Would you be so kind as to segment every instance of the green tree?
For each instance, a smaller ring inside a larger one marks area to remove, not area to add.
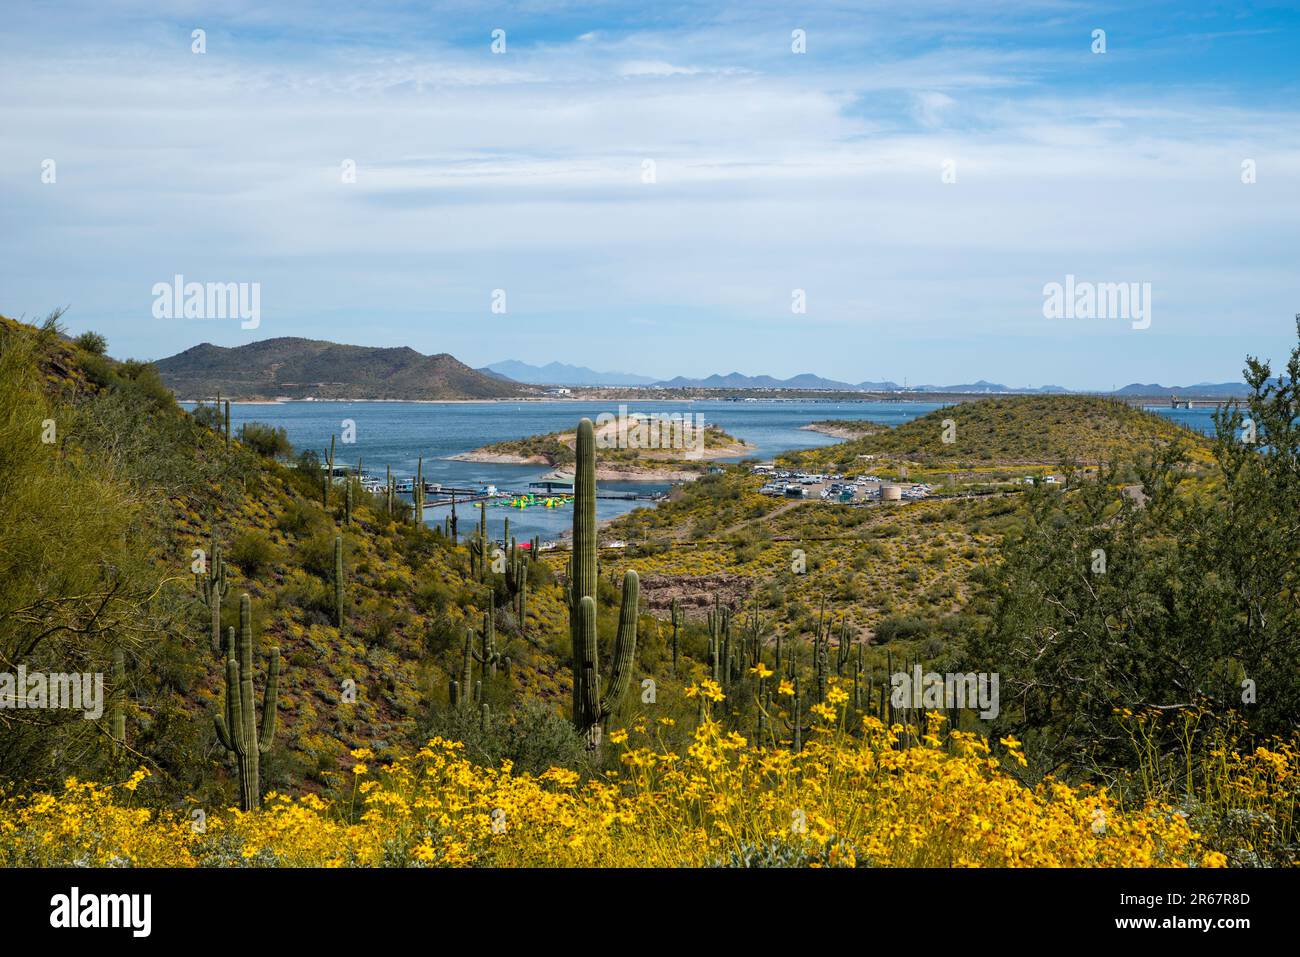
[[[1137,462],[1138,485],[1124,487],[1116,469],[1104,469],[1095,481],[1068,481],[1066,489],[1037,488],[1028,493],[1023,531],[1005,545],[1003,565],[983,595],[989,622],[969,640],[971,664],[1000,673],[1002,711],[996,730],[1016,733],[1039,757],[1044,771],[1067,765],[1120,763],[1125,752],[1114,720],[1116,709],[1173,711],[1202,703],[1217,711],[1240,709],[1258,732],[1290,731],[1300,713],[1300,601],[1300,430],[1297,426],[1300,349],[1297,345],[1282,376],[1274,378],[1268,364],[1248,357],[1244,378],[1253,391],[1243,404],[1224,406],[1217,412],[1212,468],[1199,475],[1176,442],[1150,451]]]

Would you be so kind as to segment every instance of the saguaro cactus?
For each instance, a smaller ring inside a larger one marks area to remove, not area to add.
[[[245,593],[240,598],[240,630],[237,648],[233,633],[227,644],[225,714],[215,716],[214,721],[218,736],[223,746],[235,755],[240,782],[241,808],[246,811],[255,810],[260,806],[260,756],[269,750],[275,733],[280,660],[278,647],[271,649],[267,681],[263,698],[263,717],[259,735],[254,699],[251,609],[250,597]]]
[[[231,426],[230,403],[227,398],[224,405],[224,421],[225,443],[228,450],[231,439]]]
[[[529,570],[529,556],[523,554],[515,542],[511,541],[509,547],[505,570],[505,580],[508,592],[514,603],[514,609],[521,631],[524,627],[527,608],[527,581]]]
[[[527,631],[527,613],[528,609],[527,598],[527,576],[525,575],[520,582],[519,589],[516,600],[517,604],[516,610],[516,614],[518,625],[521,635],[526,635]]]
[[[424,518],[423,498],[424,492],[424,486],[422,466],[422,456],[417,461],[417,472],[413,488],[414,521],[418,525],[422,525]]]
[[[863,646],[859,643],[857,658],[854,669],[853,682],[854,687],[853,696],[853,708],[855,712],[861,711],[863,707],[862,686],[862,680],[864,671],[863,652]]]
[[[481,674],[495,676],[499,664],[509,671],[509,658],[501,653],[497,647],[494,617],[495,613],[494,601],[489,594],[489,608],[484,614],[481,638],[481,651],[473,651],[473,658],[481,665]]]
[[[671,644],[673,669],[674,675],[678,673],[679,653],[679,632],[683,621],[677,598],[673,597],[671,604],[671,612],[672,634]]]
[[[229,589],[225,563],[222,558],[220,540],[214,527],[206,572],[195,574],[196,587],[201,599],[211,612],[211,643],[213,652],[218,654],[222,651],[221,616],[221,604]]]
[[[479,580],[480,574],[482,547],[480,539],[476,535],[468,540],[468,548],[470,559],[470,574],[475,580]]]
[[[850,662],[853,646],[849,623],[847,618],[842,621],[840,631],[836,657],[836,674],[841,675],[845,666]]]
[[[471,628],[466,627],[460,684],[460,691],[465,696],[469,696],[473,691],[473,644],[474,634]]]
[[[336,618],[336,623],[339,630],[343,630],[345,623],[344,594],[343,540],[341,535],[335,537],[334,550],[334,591]]]
[[[622,602],[609,682],[603,695],[598,657],[596,591],[598,581],[594,426],[590,419],[583,418],[577,428],[573,539],[573,553],[569,578],[569,594],[573,680],[573,721],[577,729],[587,735],[592,746],[598,741],[598,728],[619,705],[631,681],[635,650],[640,581],[635,571],[628,570],[624,576]]]
[[[335,436],[331,435],[330,446],[326,460],[327,472],[324,485],[323,500],[324,507],[328,509],[330,502],[330,492],[333,484],[333,480],[335,457]]]
[[[478,547],[477,551],[478,565],[477,576],[479,581],[486,581],[489,567],[489,545],[487,535],[487,523],[486,502],[479,502],[480,518],[478,536]]]

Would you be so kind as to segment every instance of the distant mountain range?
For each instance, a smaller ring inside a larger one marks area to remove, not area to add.
[[[575,386],[636,386],[649,385],[655,382],[655,378],[620,372],[598,372],[588,368],[552,362],[544,366],[537,366],[515,360],[502,360],[478,370],[490,375],[501,376],[520,383],[536,385]]]
[[[777,379],[770,376],[748,376],[734,372],[725,376],[716,374],[704,379],[694,379],[679,377],[655,384],[667,388],[771,389],[833,391],[876,392],[986,393],[1064,393],[1069,391],[1059,386],[1044,386],[1040,388],[1014,388],[983,380],[972,383],[948,385],[930,385],[904,386],[892,381],[865,381],[854,384],[825,378],[809,373],[800,374],[787,379]]]
[[[603,372],[556,362],[538,366],[515,360],[495,362],[481,369],[473,369],[448,354],[424,355],[410,348],[375,348],[285,336],[227,349],[206,343],[154,363],[167,386],[183,399],[222,395],[232,398],[479,399],[520,397],[539,394],[538,386],[601,387],[640,387],[684,389],[1003,394],[1017,393],[1062,394],[1070,391],[1052,384],[1034,388],[1016,388],[985,380],[951,385],[901,385],[892,381],[843,382],[805,373],[783,379],[767,375],[716,374],[703,378],[676,377],[665,381],[625,372]],[[1200,383],[1189,386],[1132,383],[1109,394],[1122,397],[1172,395],[1227,398],[1250,394],[1245,383]]]
[[[1244,383],[1203,383],[1182,387],[1135,383],[1127,385],[1109,394],[1119,396],[1129,396],[1158,395],[1178,393],[1185,393],[1191,395],[1213,397],[1243,397],[1252,393],[1250,387]]]
[[[752,376],[739,373],[715,374],[702,378],[679,376],[664,381],[627,373],[599,373],[586,368],[553,363],[540,367],[512,360],[492,364],[481,371],[503,375],[520,382],[538,385],[573,386],[644,386],[672,389],[767,390],[945,393],[960,394],[1068,394],[1071,390],[1055,385],[1035,387],[1013,387],[985,380],[947,385],[922,384],[905,386],[892,381],[868,381],[849,383],[806,373],[783,379],[767,375]],[[1242,383],[1202,383],[1189,386],[1169,386],[1134,383],[1106,394],[1118,396],[1144,396],[1180,393],[1205,397],[1237,397],[1249,394],[1249,387]]]
[[[166,385],[180,398],[207,398],[218,393],[233,399],[271,398],[438,399],[472,399],[505,398],[534,394],[536,390],[473,369],[448,354],[426,356],[410,348],[380,348],[345,345],[303,338],[281,337],[228,348],[205,343],[154,363]]]
[[[785,378],[770,376],[751,376],[738,372],[695,378],[683,376],[661,380],[628,372],[598,372],[580,365],[553,363],[534,365],[515,359],[506,359],[477,370],[489,376],[532,385],[570,386],[648,386],[657,389],[782,389],[792,391],[852,391],[856,393],[921,393],[986,394],[1027,393],[1043,395],[1063,395],[1071,391],[1056,384],[1023,389],[985,380],[947,385],[902,385],[892,381],[843,382],[807,372]],[[1244,382],[1203,382],[1190,386],[1145,385],[1135,382],[1109,394],[1116,395],[1163,395],[1173,393],[1185,393],[1207,397],[1232,397],[1250,393]]]
[[[600,372],[584,367],[554,362],[539,366],[516,360],[503,360],[479,369],[486,375],[531,385],[581,387],[650,387],[670,389],[766,390],[939,393],[966,394],[1068,394],[1070,390],[1054,385],[1018,388],[985,380],[947,385],[924,384],[904,386],[891,380],[850,383],[805,373],[782,379],[768,375],[714,374],[704,378],[680,376],[665,380],[624,372]],[[1135,383],[1111,393],[1118,396],[1155,395],[1182,392],[1203,396],[1238,396],[1247,394],[1250,389],[1243,383],[1200,383],[1192,386],[1178,387]]]
[[[655,383],[658,387],[669,388],[763,389],[841,390],[856,390],[857,386],[820,377],[810,373],[800,374],[787,379],[778,379],[768,375],[748,376],[734,372],[726,375],[715,374],[702,379],[679,376],[672,379]]]

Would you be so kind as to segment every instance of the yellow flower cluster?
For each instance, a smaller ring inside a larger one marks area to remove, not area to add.
[[[539,775],[515,774],[507,761],[496,770],[472,765],[458,742],[435,739],[416,754],[379,767],[355,764],[352,795],[336,801],[270,794],[259,812],[213,811],[198,828],[190,814],[136,808],[138,779],[111,787],[68,781],[62,793],[10,799],[0,806],[0,866],[186,866],[702,866],[773,845],[811,863],[849,866],[1212,866],[1225,861],[1193,833],[1185,818],[1163,803],[1125,809],[1104,793],[1051,781],[1030,790],[1004,771],[981,738],[958,733],[946,742],[931,734],[921,746],[898,749],[898,732],[868,717],[859,736],[827,724],[800,753],[759,748],[710,721],[701,726],[685,756],[658,746],[644,726],[609,736],[622,746],[623,773],[585,781],[574,771],[555,768]],[[1018,741],[1003,741],[1016,757]]]
[[[1194,806],[1223,843],[1232,845],[1239,863],[1295,864],[1300,825],[1296,802],[1300,792],[1300,740],[1274,738],[1262,743],[1253,737],[1237,715],[1219,716],[1199,705],[1170,715],[1151,709],[1136,713],[1127,709],[1116,709],[1120,724],[1128,736],[1134,755],[1133,779],[1143,793]],[[1177,743],[1171,748],[1164,745],[1167,738]]]

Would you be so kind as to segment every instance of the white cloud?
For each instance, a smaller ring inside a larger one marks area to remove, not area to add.
[[[881,49],[878,36],[812,31],[807,57],[788,55],[788,35],[759,18],[723,29],[691,25],[675,31],[589,31],[570,41],[528,45],[513,31],[507,58],[443,42],[392,49],[365,45],[280,57],[212,33],[206,59],[158,29],[109,40],[81,33],[66,56],[51,61],[27,32],[0,42],[6,150],[0,156],[0,201],[21,226],[0,237],[1,310],[34,314],[71,300],[73,318],[117,317],[109,338],[137,353],[161,355],[194,344],[195,329],[147,323],[150,284],[180,271],[201,280],[262,280],[266,335],[390,335],[390,341],[473,359],[475,321],[491,288],[509,289],[513,334],[624,315],[658,326],[643,348],[666,350],[629,365],[701,374],[724,349],[755,350],[749,367],[784,375],[809,368],[842,379],[902,377],[909,361],[958,362],[933,350],[945,340],[977,340],[976,377],[1079,383],[1093,373],[1072,361],[1081,331],[1042,325],[1041,284],[1065,275],[1153,281],[1158,301],[1151,338],[1127,346],[1129,358],[1175,361],[1166,330],[1179,330],[1184,343],[1221,333],[1229,317],[1243,344],[1288,321],[1300,288],[1292,260],[1300,217],[1300,125],[1293,110],[1255,108],[1197,90],[1076,91],[1041,81],[1053,58],[1031,48]],[[789,294],[807,288],[811,335],[790,335]],[[677,321],[701,341],[700,368],[678,369]],[[1049,345],[1031,377],[1015,347],[1038,337]],[[1259,162],[1259,184],[1246,188],[1237,178],[1242,157]],[[58,185],[39,183],[40,160],[59,161]],[[956,159],[958,183],[942,184],[939,164]],[[342,160],[357,161],[357,183],[340,183]],[[641,183],[643,160],[656,161],[656,183]],[[408,316],[390,327],[355,317]],[[833,57],[857,42],[871,55]],[[904,18],[898,31],[915,37],[922,26]]]
[[[678,66],[662,61],[637,60],[624,63],[619,69],[620,75],[630,77],[652,76],[657,77],[684,76],[692,76],[702,72],[699,68]]]
[[[918,119],[924,126],[933,127],[940,125],[946,113],[956,102],[953,98],[944,93],[932,91],[926,91],[915,94],[916,105],[915,110]]]

